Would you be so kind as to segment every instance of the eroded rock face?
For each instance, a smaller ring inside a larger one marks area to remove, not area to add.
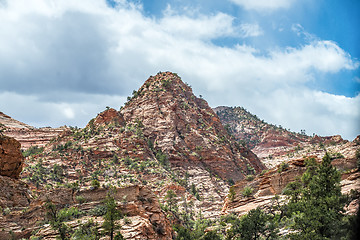
[[[96,118],[87,125],[92,124],[97,127],[103,125],[107,125],[112,124],[122,126],[125,124],[124,119],[121,113],[112,108],[110,108],[98,114]]]
[[[14,138],[21,143],[21,148],[25,150],[32,146],[42,147],[49,143],[53,138],[58,136],[68,129],[66,127],[54,128],[46,127],[40,128],[36,128],[21,122],[12,118],[4,113],[0,112],[0,124],[3,124],[5,128],[4,130],[4,134]]]
[[[241,215],[246,213],[252,209],[259,207],[265,206],[271,203],[273,197],[282,193],[287,184],[295,180],[295,178],[302,175],[306,170],[305,166],[304,159],[299,159],[288,162],[288,167],[282,171],[278,171],[278,168],[271,169],[267,172],[251,181],[242,180],[232,187],[236,193],[233,200],[227,199],[222,210],[224,214],[225,213],[234,212]],[[250,187],[253,192],[250,197],[244,197],[242,192],[245,187]]]
[[[19,180],[3,176],[0,176],[0,207],[4,208],[19,207],[25,207],[29,205],[31,200],[29,188],[28,188],[27,184]]]
[[[13,138],[2,135],[0,135],[0,175],[3,176],[7,176],[13,178],[18,179],[23,167],[23,157],[20,148],[21,146],[19,142]]]

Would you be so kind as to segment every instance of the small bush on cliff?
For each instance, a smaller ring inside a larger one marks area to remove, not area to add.
[[[288,169],[289,165],[288,163],[284,162],[283,162],[279,165],[278,170],[279,174],[280,173]]]
[[[246,180],[248,181],[252,181],[254,179],[254,175],[250,174],[246,176]]]
[[[76,196],[76,201],[80,204],[87,202],[86,201],[85,197],[78,195],[80,196]]]
[[[156,154],[156,158],[163,167],[168,170],[170,167],[170,163],[166,154],[161,151],[163,150],[159,150]]]
[[[262,239],[277,239],[277,226],[271,214],[268,214],[259,208],[249,210],[249,213],[239,218],[235,216],[230,216],[225,219],[226,222],[231,223],[231,228],[227,231],[226,235],[226,239],[230,240],[241,239],[251,240]]]
[[[24,157],[27,157],[39,154],[43,152],[44,148],[45,147],[40,147],[40,148],[37,146],[31,146],[31,147],[24,151],[22,153]]]
[[[57,230],[60,236],[61,240],[65,240],[68,239],[68,233],[67,235],[68,228],[66,224],[64,223],[64,219],[62,218],[62,214],[60,214],[60,209],[50,201],[47,201],[45,205],[47,211],[46,216],[47,219],[54,230]]]
[[[51,179],[58,182],[62,182],[62,180],[64,177],[64,171],[62,167],[62,166],[55,164],[54,164],[53,168],[50,174]]]
[[[101,216],[105,215],[106,211],[106,206],[102,204],[95,206],[94,208],[88,211],[89,215],[94,216]]]
[[[100,239],[100,235],[98,231],[98,224],[96,223],[94,223],[93,219],[89,219],[86,223],[80,224],[80,225],[74,232],[71,237],[71,239],[82,240],[82,239],[91,240],[96,240]]]
[[[176,225],[175,224],[174,229],[177,233],[176,240],[192,240],[197,239],[206,240],[208,239],[217,240],[222,238],[215,232],[217,231],[211,231],[207,233],[204,231],[214,223],[210,220],[206,219],[198,219],[192,223],[190,227],[186,227],[186,228],[180,225]]]
[[[100,187],[100,183],[97,179],[93,179],[91,182],[91,185],[93,189],[98,189]]]
[[[6,127],[5,125],[0,123],[0,135],[3,135],[3,131],[5,131]]]
[[[251,196],[253,192],[253,188],[249,186],[247,186],[243,189],[242,194],[244,197],[250,197]]]
[[[236,193],[233,186],[231,186],[229,190],[228,198],[230,201],[234,201]]]
[[[165,198],[170,211],[176,211],[178,210],[177,201],[176,197],[177,197],[176,193],[172,190],[168,190],[166,195]]]

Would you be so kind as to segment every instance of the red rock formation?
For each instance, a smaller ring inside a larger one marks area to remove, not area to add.
[[[20,174],[22,170],[23,157],[21,152],[20,149],[20,143],[16,140],[13,138],[2,135],[0,135],[0,175],[3,176],[7,176],[13,178],[18,179]]]
[[[23,150],[27,149],[32,146],[36,146],[41,147],[45,146],[48,143],[54,138],[58,136],[62,133],[67,129],[66,127],[56,128],[45,127],[43,128],[36,128],[16,120],[5,114],[0,111],[0,124],[3,124],[5,128],[3,133],[8,136],[12,137],[19,141]]]
[[[230,137],[222,125],[219,119],[212,109],[208,106],[207,102],[194,96],[190,87],[182,82],[180,78],[175,74],[168,72],[164,72],[148,79],[121,111],[127,123],[133,123],[140,122],[144,127],[143,134],[153,142],[155,149],[160,149],[168,155],[172,166],[177,166],[185,168],[193,166],[202,166],[224,179],[229,179],[238,180],[242,179],[247,172],[254,170],[259,173],[264,167],[255,155],[248,149],[232,142]]]
[[[101,125],[115,124],[116,125],[123,126],[125,122],[123,116],[119,112],[112,108],[110,108],[98,114],[96,118],[95,118],[93,122],[91,120],[90,122],[87,126],[89,127],[89,124],[93,123],[95,127],[96,126],[97,127]]]
[[[11,207],[25,207],[29,205],[31,199],[28,186],[23,182],[19,180],[10,178],[11,177],[0,176],[0,207],[4,208]]]

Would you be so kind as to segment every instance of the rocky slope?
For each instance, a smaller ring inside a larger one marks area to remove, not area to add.
[[[110,186],[115,186],[118,192],[128,191],[117,198],[119,207],[127,214],[133,224],[122,224],[121,233],[128,239],[171,239],[173,234],[166,214],[174,219],[168,211],[169,205],[167,195],[171,189],[175,196],[180,214],[188,214],[193,219],[198,217],[215,218],[219,215],[230,184],[247,176],[261,172],[265,167],[250,150],[236,143],[223,127],[218,117],[203,99],[199,99],[194,96],[190,87],[183,83],[176,74],[165,72],[149,78],[133,95],[121,110],[107,109],[90,121],[84,129],[73,128],[63,131],[41,149],[28,153],[21,177],[29,186],[32,191],[31,198],[36,199],[19,211],[14,208],[0,223],[6,227],[6,234],[12,231],[19,235],[23,227],[49,240],[55,236],[49,225],[39,225],[38,221],[44,219],[44,199],[49,198],[59,206],[74,206],[86,212],[82,217],[80,222],[92,218],[101,224],[102,218],[95,218],[88,211],[97,207]],[[125,198],[130,202],[131,210],[122,207],[120,203]],[[83,195],[87,204],[78,204],[75,199]],[[66,223],[76,228],[77,220],[71,220]],[[164,207],[160,210],[157,197]],[[57,200],[58,193],[64,198]],[[96,193],[102,191],[102,196]]]
[[[143,133],[145,138],[152,142],[155,150],[160,149],[167,154],[171,165],[175,167],[180,167],[184,169],[196,166],[201,166],[223,179],[241,180],[249,171],[247,166],[253,168],[255,172],[261,171],[264,167],[253,153],[246,148],[239,145],[231,141],[230,137],[223,127],[218,117],[208,105],[206,101],[195,97],[190,87],[183,83],[178,76],[169,72],[165,72],[149,78],[139,90],[135,92],[133,98],[125,106],[121,111],[127,123],[141,123],[143,126]]]
[[[68,128],[64,127],[58,128],[43,127],[45,128],[36,128],[21,122],[12,118],[4,113],[0,112],[0,126],[4,126],[4,134],[8,136],[13,137],[21,143],[21,149],[25,150],[32,146],[36,146],[41,147],[45,146],[48,143],[55,137],[56,137]]]
[[[300,176],[306,171],[305,161],[306,157],[303,158],[289,161],[269,170],[265,171],[254,179],[248,181],[244,180],[232,186],[233,196],[227,198],[222,210],[223,214],[234,213],[241,215],[246,213],[252,209],[258,207],[262,208],[276,204],[275,195],[280,196],[279,200],[283,199],[282,193],[286,186]],[[342,177],[341,186],[343,194],[350,194],[351,191],[356,191],[360,192],[360,173],[355,158],[346,159],[336,154],[332,156],[332,164],[338,168],[342,173]],[[355,214],[359,206],[359,199],[355,199],[350,204],[346,212],[350,214]],[[244,191],[246,188],[251,190],[251,194],[247,195]],[[321,158],[314,156],[310,156],[320,162]],[[347,162],[346,165],[342,163]]]
[[[102,201],[105,199],[109,189],[104,188],[95,190],[74,191],[67,188],[58,188],[41,193],[37,198],[26,204],[19,204],[0,215],[0,228],[3,229],[0,233],[0,239],[10,239],[14,237],[17,239],[33,237],[38,237],[42,239],[57,239],[58,232],[53,229],[49,224],[42,224],[46,218],[46,213],[45,202],[50,201],[56,205],[58,209],[66,206],[76,208],[78,213],[73,215],[73,217],[66,222],[67,226],[74,230],[83,224],[91,222],[99,232],[103,231],[101,226],[104,221],[103,217],[98,214],[104,205]],[[173,234],[170,222],[161,209],[156,197],[147,187],[141,186],[133,186],[125,188],[117,188],[113,194],[119,210],[127,217],[116,222],[122,226],[121,232],[125,239],[171,239]]]
[[[41,164],[37,163],[34,168],[38,171],[33,174],[29,174],[30,179],[30,186],[24,182],[18,179],[22,168],[24,159],[20,150],[20,143],[14,139],[6,136],[0,135],[0,228],[0,239],[17,239],[33,237],[39,237],[43,239],[55,239],[58,234],[49,224],[43,224],[46,218],[45,214],[47,210],[45,206],[45,202],[51,201],[59,210],[65,207],[76,207],[78,214],[74,216],[66,222],[67,226],[74,229],[91,221],[100,233],[102,229],[101,226],[104,221],[103,217],[95,209],[101,209],[104,200],[110,189],[107,187],[97,189],[79,188],[76,184],[64,186],[60,184],[55,187],[44,188],[39,185],[34,187],[31,183],[38,181],[42,183],[49,182],[62,182],[63,175],[58,172],[50,171],[50,180],[41,174],[46,173],[46,167]],[[161,209],[156,195],[147,187],[134,184],[132,186],[115,188],[112,192],[119,209],[127,217],[117,222],[123,226],[121,232],[126,239],[171,239],[173,232],[169,221],[164,213]],[[40,155],[33,155],[32,159]],[[32,167],[30,162],[28,168]],[[66,177],[71,177],[66,173]],[[54,169],[63,169],[54,167]]]
[[[288,161],[300,158],[305,155],[306,156],[315,155],[319,157],[323,156],[326,151],[337,152],[343,155],[346,159],[353,158],[356,147],[355,141],[351,142],[344,140],[340,136],[320,137],[316,135],[311,137],[306,135],[305,132],[299,133],[292,132],[282,127],[267,123],[263,120],[260,120],[257,116],[250,113],[241,107],[218,107],[214,109],[221,121],[228,130],[238,141],[252,150],[267,167],[272,168],[284,161]]]
[[[355,140],[351,142],[344,140],[340,136],[320,137],[315,135],[311,137],[304,134],[295,133],[281,127],[267,123],[240,107],[216,107],[215,111],[232,136],[241,143],[249,147],[269,169],[254,179],[243,180],[232,187],[235,192],[234,200],[226,199],[223,209],[223,213],[234,212],[241,215],[256,207],[274,204],[274,195],[280,195],[287,184],[293,181],[297,177],[302,175],[305,170],[304,158],[309,157],[315,157],[319,162],[327,151],[333,158],[332,164],[338,168],[342,173],[342,189],[343,193],[349,193],[351,189],[356,190],[360,190],[359,175],[357,169],[357,161],[356,152],[360,147],[359,135]],[[350,206],[347,212],[354,213],[360,203],[354,201]],[[250,197],[244,197],[243,192],[245,188],[251,188],[253,192]],[[283,171],[279,171],[283,166],[287,166]]]

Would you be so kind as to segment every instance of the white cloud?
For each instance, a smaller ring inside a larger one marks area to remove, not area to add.
[[[290,48],[283,52],[277,52],[279,51],[272,52],[272,56],[271,60],[275,63],[274,69],[280,68],[278,69],[281,70],[286,69],[292,71],[308,72],[314,69],[319,70],[325,72],[329,72],[334,73],[344,69],[352,70],[358,68],[360,62],[354,62],[351,58],[351,56],[342,49],[335,43],[330,41],[316,41],[304,46],[300,49]],[[289,75],[289,72],[285,73]]]
[[[243,37],[253,37],[263,35],[263,31],[262,30],[258,24],[253,24],[245,23],[240,25],[240,29]]]
[[[74,119],[75,118],[75,114],[74,109],[73,109],[69,106],[65,106],[63,109],[63,114],[64,114],[66,118],[70,119]]]
[[[107,106],[118,108],[132,91],[140,86],[148,76],[157,72],[169,70],[176,72],[186,81],[192,85],[195,93],[202,94],[214,107],[218,105],[242,105],[269,122],[279,124],[297,131],[304,128],[309,132],[324,134],[341,134],[349,139],[360,133],[355,123],[360,120],[360,113],[349,106],[359,103],[359,97],[349,98],[313,91],[305,87],[306,83],[316,78],[316,73],[329,74],[358,68],[360,64],[334,42],[315,39],[305,45],[294,48],[276,49],[261,55],[255,47],[242,44],[238,44],[232,48],[215,46],[211,41],[220,37],[245,37],[258,36],[264,33],[258,24],[245,24],[234,26],[233,17],[223,13],[219,13],[208,16],[197,14],[183,15],[169,11],[163,18],[158,19],[146,17],[142,14],[141,6],[127,4],[125,0],[120,1],[115,9],[109,8],[102,0],[92,0],[80,5],[77,1],[13,0],[0,11],[0,109],[11,116],[34,126],[84,125],[93,117]],[[274,5],[286,7],[284,2],[268,1]]]
[[[34,95],[25,95],[12,92],[0,92],[0,108],[2,112],[16,119],[36,127],[50,126],[55,127],[66,125],[83,127],[88,123],[90,119],[94,117],[108,106],[118,109],[126,101],[126,97],[92,94],[80,94],[78,101],[62,102],[45,101]]]
[[[265,11],[273,11],[279,9],[289,8],[294,1],[295,3],[295,0],[230,0],[233,2],[238,5],[243,7],[248,10]]]
[[[234,36],[236,33],[232,25],[233,17],[223,13],[219,13],[213,16],[207,16],[201,15],[195,18],[183,15],[166,14],[164,18],[160,21],[159,26],[163,31],[171,34],[177,37],[191,39],[209,39],[216,38],[222,36]]]

